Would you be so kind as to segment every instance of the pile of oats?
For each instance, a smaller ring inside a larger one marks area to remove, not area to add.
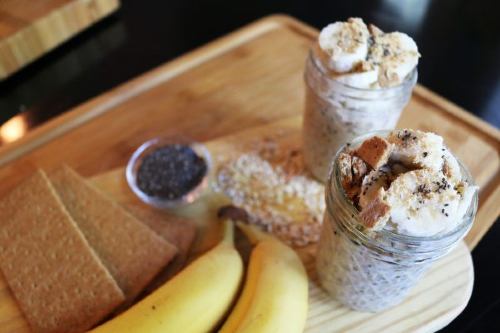
[[[249,216],[249,222],[260,226],[272,233],[287,243],[294,246],[304,246],[318,241],[325,206],[323,185],[312,179],[305,169],[301,151],[297,149],[280,147],[272,140],[263,140],[255,150],[238,156],[222,163],[217,172],[216,190],[228,196],[234,205],[246,210]]]

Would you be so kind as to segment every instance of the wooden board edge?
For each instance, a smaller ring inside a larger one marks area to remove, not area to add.
[[[144,92],[206,61],[215,57],[280,26],[279,21],[274,20],[274,17],[267,17],[249,24],[233,32],[223,36],[190,52],[170,61],[95,97],[77,106],[39,126],[29,131],[27,135],[18,140],[0,148],[0,167],[18,158],[44,144],[68,132],[105,113],[111,109]]]
[[[418,329],[416,332],[422,333],[427,332],[435,332],[446,327],[464,311],[468,304],[471,298],[473,292],[475,279],[473,259],[468,244],[461,240],[462,244],[458,246],[463,245],[468,254],[467,256],[469,269],[467,273],[469,274],[468,282],[464,296],[463,302],[457,307],[452,310],[452,312],[438,316],[431,320],[426,324],[418,327]]]
[[[1,81],[30,64],[41,56],[51,51],[79,33],[85,30],[95,23],[108,16],[119,8],[120,4],[119,0],[94,0],[90,2],[100,9],[98,15],[94,15],[90,20],[83,25],[78,27],[74,26],[70,29],[68,26],[66,30],[59,30],[59,37],[50,41],[46,48],[36,51],[31,48],[32,53],[23,62],[19,62],[16,67],[11,67],[0,63],[0,81]],[[5,48],[9,48],[9,44],[21,43],[24,44],[23,40],[27,39],[31,36],[38,36],[37,27],[44,26],[48,26],[55,21],[61,16],[61,11],[68,12],[76,12],[80,7],[90,5],[79,1],[71,1],[45,16],[37,19],[33,23],[8,37],[3,40],[0,47]]]
[[[481,133],[482,135],[487,134],[486,139],[496,145],[497,151],[500,151],[500,130],[483,120],[467,111],[461,107],[439,95],[421,84],[417,84],[414,90],[414,95],[415,93],[426,103],[431,103],[438,107],[440,111],[445,112],[455,118],[471,127],[475,128],[477,132]]]
[[[316,28],[301,21],[296,18],[286,14],[278,13],[267,16],[262,19],[268,21],[275,22],[283,26],[287,26],[291,30],[299,34],[309,38],[316,38],[320,31]]]
[[[491,182],[486,190],[491,190],[490,194],[485,196],[485,200],[480,200],[480,202],[475,219],[483,222],[480,224],[474,223],[471,229],[465,239],[466,243],[471,251],[474,249],[485,234],[491,228],[498,218],[500,214],[500,185],[499,187],[500,180],[500,176],[498,173],[494,180]]]

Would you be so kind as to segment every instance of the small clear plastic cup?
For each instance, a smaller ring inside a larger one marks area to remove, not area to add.
[[[198,199],[207,187],[208,183],[208,176],[210,172],[212,164],[210,152],[204,145],[183,137],[156,137],[142,144],[132,155],[126,167],[126,178],[129,186],[139,199],[145,203],[160,209],[170,209],[186,205],[192,203]],[[138,185],[138,171],[145,157],[157,149],[174,144],[179,144],[188,146],[200,157],[206,162],[206,170],[205,174],[199,183],[185,194],[178,198],[172,199],[150,195],[142,191]]]

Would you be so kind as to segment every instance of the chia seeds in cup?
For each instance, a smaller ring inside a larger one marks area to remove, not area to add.
[[[178,199],[193,189],[201,182],[207,171],[207,165],[204,159],[196,154],[196,152],[189,146],[177,144],[173,144],[158,148],[145,157],[140,166],[137,175],[137,183],[139,188],[148,195],[171,200]]]
[[[195,201],[207,184],[207,176],[210,166],[210,157],[206,148],[202,145],[184,140],[165,139],[157,138],[144,143],[132,156],[127,166],[126,174],[129,185],[135,194],[144,202],[159,208],[171,208]]]

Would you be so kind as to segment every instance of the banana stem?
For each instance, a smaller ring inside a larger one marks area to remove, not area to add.
[[[239,229],[243,231],[243,232],[250,241],[252,245],[254,245],[259,242],[265,240],[269,240],[273,239],[274,241],[274,237],[271,236],[258,229],[257,227],[251,225],[245,224],[241,221],[237,221],[236,223]]]
[[[223,237],[221,242],[225,243],[229,245],[234,245],[234,223],[230,219],[226,219],[223,223]]]

